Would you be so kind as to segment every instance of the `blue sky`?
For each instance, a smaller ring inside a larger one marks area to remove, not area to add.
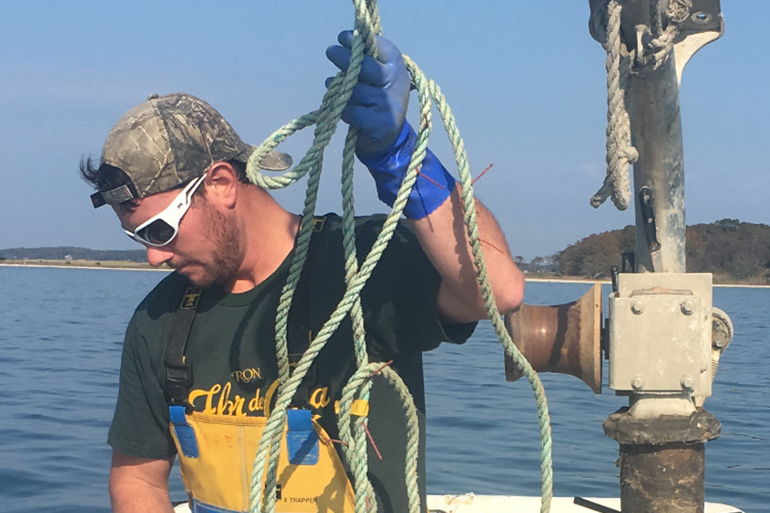
[[[201,1],[63,2],[24,0],[0,5],[0,158],[3,181],[0,192],[0,248],[68,245],[104,249],[138,249],[121,231],[110,209],[92,210],[88,198],[91,191],[77,176],[81,156],[99,156],[106,133],[123,113],[152,93],[189,92],[205,98],[224,115],[246,141],[257,144],[286,121],[319,107],[325,78],[335,72],[324,56],[325,47],[335,43],[337,32],[352,27],[352,2],[298,0],[205,2]],[[605,83],[603,48],[588,35],[588,0],[529,1],[426,1],[380,0],[384,33],[442,87],[456,116],[474,175],[495,164],[476,186],[477,195],[497,215],[514,253],[527,259],[556,252],[586,235],[633,224],[633,212],[618,212],[608,203],[595,211],[588,202],[604,177]],[[770,110],[766,23],[770,16],[770,3],[763,0],[722,1],[726,35],[697,54],[685,69],[680,97],[684,136],[688,225],[731,217],[751,222],[770,223],[768,145]],[[328,150],[319,211],[339,211],[339,143]],[[364,170],[356,180],[358,213],[384,211]],[[277,195],[288,209],[300,212],[303,192],[300,184]],[[453,162],[444,133],[436,129],[430,143],[446,164]],[[310,144],[304,133],[281,146],[298,160]]]

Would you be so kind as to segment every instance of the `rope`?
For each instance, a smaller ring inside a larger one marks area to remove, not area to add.
[[[542,512],[549,512],[552,495],[552,448],[549,413],[542,384],[533,369],[512,342],[497,308],[489,281],[478,232],[472,184],[466,153],[452,114],[438,86],[426,77],[409,57],[403,56],[417,93],[420,107],[420,118],[415,149],[397,197],[377,239],[359,267],[355,247],[353,187],[354,153],[358,134],[355,128],[348,129],[343,157],[342,185],[346,291],[331,316],[324,324],[292,372],[288,364],[287,331],[288,314],[301,271],[305,263],[311,235],[324,152],[330,141],[357,80],[364,55],[376,55],[375,34],[382,34],[376,0],[353,0],[356,15],[350,65],[347,72],[341,72],[333,79],[318,110],[295,119],[274,132],[250,157],[246,174],[252,182],[267,190],[284,188],[309,175],[305,203],[296,250],[279,304],[276,319],[276,347],[279,369],[279,384],[276,403],[263,432],[254,461],[250,498],[252,512],[275,512],[277,467],[287,410],[296,391],[316,356],[347,315],[351,315],[355,353],[358,369],[343,390],[338,421],[344,456],[353,476],[357,513],[376,510],[376,497],[367,476],[367,417],[351,417],[351,407],[355,399],[368,400],[372,375],[377,372],[391,382],[403,400],[408,429],[405,475],[410,513],[418,513],[420,509],[417,469],[419,434],[416,412],[411,396],[398,375],[384,364],[368,361],[360,294],[395,231],[425,155],[432,126],[431,100],[435,103],[453,147],[460,177],[463,212],[482,295],[489,317],[507,353],[523,371],[535,393],[541,438]],[[295,168],[279,176],[265,176],[257,166],[264,156],[291,135],[311,125],[315,125],[313,144]]]
[[[627,60],[622,55],[620,32],[620,26],[622,7],[618,0],[609,0],[607,10],[606,39],[604,46],[606,51],[607,89],[608,93],[607,100],[606,158],[607,170],[603,185],[591,199],[591,205],[597,209],[611,194],[613,203],[621,211],[629,207],[631,196],[631,189],[628,167],[638,160],[638,152],[630,144],[631,135],[630,122],[625,102],[628,85]]]
[[[591,197],[591,205],[597,209],[609,196],[620,211],[628,208],[631,198],[629,167],[639,159],[638,151],[631,144],[631,131],[626,99],[628,92],[632,61],[636,64],[633,72],[639,76],[659,69],[670,56],[682,22],[687,19],[692,8],[692,0],[671,0],[665,12],[665,21],[660,8],[662,0],[651,0],[650,5],[650,33],[652,37],[643,47],[635,50],[636,58],[632,60],[631,55],[624,55],[620,36],[621,18],[624,0],[608,0],[603,23],[599,21],[599,10],[592,13],[590,25],[594,38],[604,34],[604,46],[607,56],[606,61],[608,98],[606,155],[607,171],[602,187]]]
[[[537,374],[513,342],[496,305],[484,260],[476,219],[475,200],[472,187],[472,179],[464,146],[449,106],[439,87],[432,80],[428,80],[428,88],[442,119],[454,151],[461,184],[461,193],[464,215],[464,222],[470,242],[479,285],[480,285],[487,313],[507,355],[511,357],[528,381],[535,395],[538,416],[541,445],[540,457],[541,465],[541,513],[549,512],[553,492],[552,442],[550,420],[544,388]],[[425,77],[410,59],[405,56],[405,61],[413,76],[419,72],[418,76]]]

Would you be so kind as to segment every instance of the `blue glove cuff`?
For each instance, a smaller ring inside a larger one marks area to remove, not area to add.
[[[358,158],[369,170],[375,181],[379,199],[389,206],[393,206],[399,189],[403,181],[416,144],[416,135],[409,123],[405,123],[398,138],[389,148],[373,154],[365,155],[358,154]],[[408,219],[421,219],[436,210],[451,194],[455,187],[455,180],[448,172],[433,153],[428,149],[415,183],[403,212]]]

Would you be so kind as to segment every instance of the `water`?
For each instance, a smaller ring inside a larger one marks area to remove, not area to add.
[[[107,484],[110,454],[105,437],[115,402],[123,330],[136,304],[165,274],[157,272],[0,267],[0,506],[0,511],[10,513],[84,513],[109,511]],[[539,441],[534,400],[526,380],[511,384],[504,381],[502,351],[489,324],[482,324],[465,346],[446,345],[426,355],[428,430],[428,493],[457,493],[539,495]],[[709,501],[729,503],[748,512],[770,511],[770,404],[765,393],[770,387],[770,347],[766,325],[770,307],[770,289],[715,288],[714,303],[730,314],[736,329],[735,339],[723,356],[712,396],[705,406],[722,422],[722,437],[707,444],[706,496]],[[606,390],[598,397],[574,377],[543,375],[553,426],[556,495],[618,496],[617,443],[603,436],[602,421],[625,402]],[[526,301],[535,304],[553,304],[576,299],[589,288],[586,284],[528,283]],[[185,496],[177,476],[170,484],[174,500]]]

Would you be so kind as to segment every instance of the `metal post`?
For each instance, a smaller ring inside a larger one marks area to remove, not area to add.
[[[636,260],[637,272],[685,272],[685,212],[683,148],[677,77],[674,56],[672,56],[656,71],[647,75],[632,75],[630,81],[629,116],[631,121],[632,143],[639,153],[639,158],[634,167],[634,181],[636,220]]]

